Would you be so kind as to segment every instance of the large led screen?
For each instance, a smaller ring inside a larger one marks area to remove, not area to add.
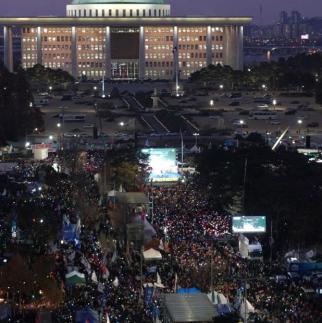
[[[170,182],[177,181],[180,176],[178,170],[176,159],[176,148],[149,148],[147,149],[142,149],[142,153],[148,155],[148,159],[150,175],[150,180],[154,182]]]
[[[262,233],[266,232],[266,217],[264,216],[233,216],[232,221],[232,231],[235,233]]]

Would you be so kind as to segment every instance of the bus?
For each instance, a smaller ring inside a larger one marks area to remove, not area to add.
[[[59,119],[60,117],[61,121],[68,122],[84,122],[86,121],[86,117],[85,114],[61,114],[63,113],[59,114]]]
[[[250,119],[257,120],[275,120],[277,117],[276,113],[271,111],[255,111],[250,113]]]

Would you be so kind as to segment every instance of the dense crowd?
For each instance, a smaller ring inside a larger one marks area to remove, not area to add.
[[[270,265],[263,261],[242,259],[238,252],[237,237],[229,234],[230,221],[228,215],[220,215],[210,208],[207,199],[207,195],[195,188],[192,183],[181,185],[170,188],[157,188],[153,190],[154,202],[154,220],[160,236],[169,241],[171,245],[172,263],[176,262],[176,271],[179,287],[196,287],[208,294],[211,290],[210,272],[211,268],[211,258],[214,275],[214,289],[224,295],[230,303],[240,307],[242,297],[245,293],[245,285],[247,281],[247,299],[255,308],[257,312],[251,316],[259,322],[322,322],[322,308],[319,304],[320,300],[314,293],[307,293],[307,283],[300,281],[295,282],[288,279],[282,283],[273,280],[274,275]],[[275,262],[275,273],[285,271],[282,262]]]
[[[188,288],[195,287],[201,291],[210,294],[212,284],[214,289],[226,297],[232,308],[238,309],[247,288],[247,299],[255,308],[254,320],[258,322],[322,322],[320,300],[313,294],[308,294],[304,288],[312,287],[301,281],[296,282],[288,279],[280,283],[269,278],[274,274],[281,271],[281,264],[277,262],[271,266],[264,261],[243,259],[238,252],[237,238],[230,233],[230,218],[228,214],[218,214],[208,203],[207,194],[194,186],[193,182],[182,183],[171,187],[160,187],[148,188],[150,197],[153,201],[153,216],[149,218],[156,232],[155,240],[163,257],[162,261],[144,263],[140,250],[131,245],[127,247],[123,238],[116,234],[118,228],[112,228],[111,213],[102,202],[94,175],[97,170],[102,167],[104,160],[101,153],[91,152],[76,157],[71,154],[69,162],[64,161],[65,168],[75,165],[76,174],[67,175],[53,171],[51,166],[54,162],[62,165],[63,159],[56,158],[42,162],[20,162],[13,171],[1,176],[0,186],[1,220],[8,214],[17,213],[17,217],[21,216],[23,207],[40,208],[42,217],[51,224],[55,222],[60,223],[55,237],[48,245],[38,242],[42,249],[34,249],[54,256],[51,277],[63,292],[65,301],[54,312],[55,322],[72,322],[77,312],[85,308],[93,309],[101,322],[152,322],[154,317],[160,315],[160,303],[159,296],[161,292],[175,292],[180,288]],[[76,271],[85,276],[85,282],[76,286],[69,286],[66,279],[66,274]],[[63,229],[65,223],[74,225],[79,233],[76,240],[64,240]],[[155,287],[151,303],[146,303],[143,287],[140,282],[142,271],[144,286],[151,285]],[[92,226],[88,224],[88,210],[95,206],[99,216]],[[17,311],[15,319],[18,323],[21,312]],[[11,232],[1,233],[6,234],[12,241]],[[211,271],[213,271],[213,282],[211,282]],[[23,244],[23,232],[20,237]]]

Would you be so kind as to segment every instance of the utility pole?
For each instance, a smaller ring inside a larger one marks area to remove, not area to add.
[[[244,289],[245,287],[244,292],[244,302],[245,318],[244,323],[247,323],[248,319],[247,316],[247,301],[246,303],[247,297],[247,277],[245,280]]]
[[[214,291],[213,276],[213,254],[214,250],[213,246],[213,242],[212,241],[211,257],[211,285],[210,283],[211,289],[211,295],[212,303],[214,303]]]
[[[245,212],[245,204],[246,190],[246,186],[247,174],[247,170],[248,160],[246,156],[244,166],[244,171],[243,188],[243,212]]]
[[[181,163],[183,166],[184,158],[184,148],[183,137],[181,129],[180,128],[181,143]]]
[[[271,218],[271,225],[270,240],[270,270],[272,267],[272,254],[273,238],[273,221]]]
[[[64,131],[65,127],[64,129],[65,117],[65,107],[63,104],[62,111],[62,135],[61,146],[61,150],[64,150]]]

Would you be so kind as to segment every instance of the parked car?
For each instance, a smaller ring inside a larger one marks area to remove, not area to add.
[[[307,124],[307,127],[312,128],[320,127],[319,126],[319,122],[311,122]]]
[[[272,125],[279,125],[282,123],[278,120],[271,120],[270,123]]]

